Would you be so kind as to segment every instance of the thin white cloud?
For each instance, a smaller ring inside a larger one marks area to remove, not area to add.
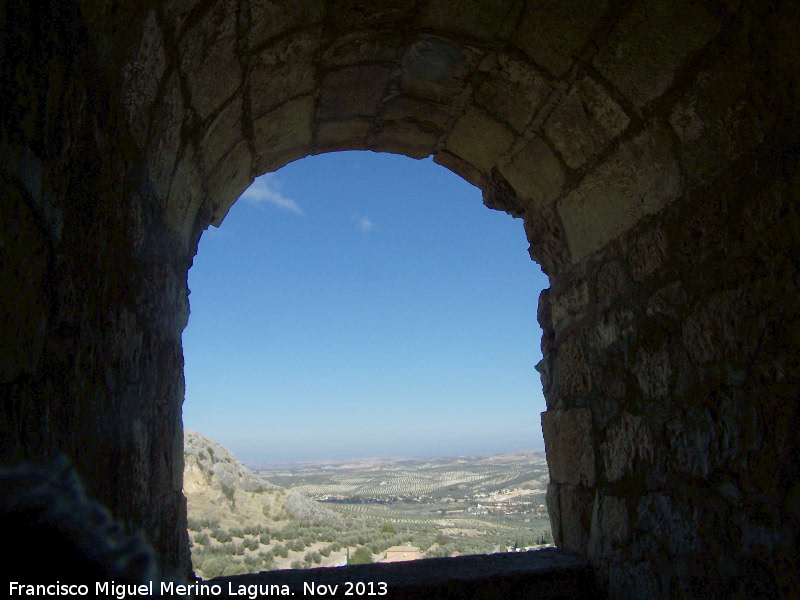
[[[256,206],[262,206],[267,203],[272,204],[282,209],[295,213],[300,216],[304,216],[304,212],[297,202],[284,196],[281,192],[276,189],[276,183],[269,174],[257,178],[254,182],[242,195],[241,199]]]
[[[366,216],[362,216],[358,221],[358,225],[357,226],[360,231],[365,234],[372,229],[373,229],[374,225],[370,218]]]

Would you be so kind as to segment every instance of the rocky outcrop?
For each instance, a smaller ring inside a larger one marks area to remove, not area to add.
[[[331,525],[338,528],[344,527],[344,522],[340,515],[320,505],[316,502],[293,490],[287,498],[285,506],[287,511],[296,519],[306,521],[311,521],[324,524]]]
[[[308,154],[353,148],[429,157],[484,190],[484,203],[523,218],[532,256],[550,277],[551,286],[538,303],[543,336],[540,370],[549,414],[542,420],[552,475],[547,497],[557,543],[587,556],[612,595],[625,597],[800,595],[798,490],[800,442],[794,432],[800,394],[798,276],[800,181],[798,102],[800,12],[792,1],[734,3],[645,0],[626,2],[419,2],[247,1],[139,3],[39,2],[4,3],[0,135],[0,385],[3,409],[2,461],[45,460],[59,452],[70,457],[91,496],[109,507],[111,514],[144,530],[166,566],[189,572],[181,415],[184,392],[181,334],[189,316],[187,273],[201,233],[216,224],[254,177]]]
[[[255,474],[236,459],[235,455],[212,439],[193,431],[185,431],[184,442],[184,481],[183,490],[187,500],[189,516],[197,520],[207,519],[218,522],[226,528],[259,525],[274,526],[275,522],[290,518],[306,521],[313,521],[343,528],[344,523],[340,515],[297,492],[288,493],[284,488],[272,484]]]
[[[242,491],[251,492],[281,489],[256,475],[239,461],[234,454],[212,439],[196,432],[186,430],[184,434],[184,493],[191,493],[202,480],[204,486],[211,485],[218,489],[224,486]]]

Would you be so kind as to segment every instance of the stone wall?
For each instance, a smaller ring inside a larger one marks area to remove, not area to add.
[[[6,2],[3,46],[2,219],[0,314],[4,461],[42,460],[62,451],[73,460],[92,494],[116,516],[144,529],[170,569],[189,570],[184,501],[181,493],[183,369],[180,335],[188,319],[186,276],[202,230],[220,221],[254,177],[309,154],[345,149],[388,151],[433,159],[483,189],[485,205],[523,218],[532,253],[552,281],[537,303],[543,334],[540,370],[548,409],[541,418],[551,472],[548,504],[558,545],[587,555],[613,596],[787,595],[797,587],[798,445],[791,431],[798,399],[798,150],[797,91],[800,85],[797,8],[794,3],[632,2],[347,1],[177,0],[153,4],[81,1],[35,8],[19,1]]]

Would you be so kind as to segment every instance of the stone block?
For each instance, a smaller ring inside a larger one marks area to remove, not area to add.
[[[384,119],[397,121],[406,120],[416,123],[424,130],[435,131],[439,130],[443,131],[451,117],[451,113],[446,106],[431,101],[427,101],[401,95],[394,97],[384,103],[382,115]]]
[[[574,58],[586,42],[593,28],[598,24],[608,5],[608,0],[601,0],[597,2],[584,2],[580,0],[570,0],[554,3],[543,0],[527,1],[519,26],[510,39],[513,45],[525,52],[536,64],[541,65],[557,76],[564,75],[570,67]]]
[[[180,147],[180,133],[184,112],[179,77],[175,71],[170,77],[161,100],[155,108],[153,116],[153,131],[159,131],[161,135],[153,136],[146,153],[147,173],[156,193],[164,201],[168,192],[172,174]]]
[[[287,102],[254,122],[254,137],[253,144],[256,155],[256,170],[258,174],[274,171],[292,161],[307,155],[311,144],[311,125],[314,107],[314,97],[308,96]]]
[[[328,74],[323,80],[320,88],[318,118],[323,119],[342,119],[360,116],[363,117],[374,116],[385,94],[389,77],[389,68],[378,65],[365,65],[345,68]]]
[[[641,417],[624,412],[617,421],[611,424],[606,431],[606,439],[600,446],[600,453],[604,464],[606,479],[610,482],[616,482],[627,476],[635,473],[639,465],[651,465],[654,459],[654,442],[651,430]]]
[[[602,307],[606,308],[612,305],[616,299],[627,295],[630,287],[630,278],[619,260],[614,259],[610,259],[603,262],[596,273],[594,287],[596,291],[594,300]]]
[[[682,340],[691,360],[703,364],[718,360],[732,351],[735,346],[738,333],[741,326],[744,313],[745,303],[739,290],[730,290],[705,298],[685,320],[682,325]]]
[[[647,305],[646,312],[647,316],[657,315],[671,319],[677,319],[679,314],[687,305],[687,301],[686,294],[680,281],[675,281],[657,290],[650,298]]]
[[[628,257],[631,275],[635,281],[641,282],[655,273],[664,264],[668,251],[667,238],[662,225],[657,224],[636,236],[629,245]]]
[[[562,286],[551,287],[551,299],[553,324],[557,332],[582,317],[590,302],[589,286],[587,280],[579,276],[574,276]]]
[[[735,64],[726,64],[722,70],[703,71],[698,74],[691,88],[675,106],[670,117],[670,124],[683,143],[681,150],[681,162],[692,183],[699,184],[710,180],[740,155],[757,147],[774,124],[775,115],[766,111],[759,114],[751,97],[753,85],[750,78],[741,76],[754,67],[740,61]]]
[[[594,486],[596,481],[594,443],[591,411],[587,408],[578,408],[565,410],[550,410],[542,413],[542,427],[551,479],[554,483],[566,483],[577,485]]]
[[[446,168],[462,178],[471,184],[479,188],[483,187],[484,175],[476,168],[460,158],[444,150],[436,153],[433,158],[434,162]]]
[[[402,74],[401,79],[402,90],[409,95],[443,104],[449,103],[453,98],[462,93],[466,77],[477,65],[480,55],[478,51],[464,46],[458,46],[447,40],[432,36],[425,36],[413,43],[404,54],[401,61]]]
[[[204,171],[208,173],[214,170],[222,158],[236,145],[244,139],[242,127],[242,97],[237,95],[229,104],[222,109],[210,123],[200,143],[202,154],[202,163]]]
[[[665,132],[655,128],[647,129],[635,138],[621,145],[612,157],[588,175],[574,191],[558,202],[558,211],[563,223],[573,261],[580,261],[633,227],[643,216],[656,213],[682,193],[679,166],[669,150],[670,142]]]
[[[251,115],[255,120],[271,109],[293,98],[312,93],[315,85],[315,70],[312,59],[319,45],[320,29],[309,29],[276,41],[271,45],[253,54],[250,59],[249,82],[251,109]]]
[[[604,350],[634,332],[634,316],[632,312],[628,310],[610,310],[599,318],[595,327],[595,341],[598,347]]]
[[[491,40],[499,37],[508,30],[517,11],[511,11],[515,3],[510,0],[501,0],[494,2],[486,2],[482,0],[467,0],[454,4],[448,0],[433,0],[427,4],[420,17],[421,27],[436,30],[461,33],[479,39]]]
[[[390,152],[407,156],[411,158],[420,159],[428,157],[432,153],[438,138],[437,133],[424,130],[415,123],[407,121],[382,123],[370,146],[371,150],[383,152]]]
[[[608,558],[614,546],[625,544],[629,539],[631,527],[627,509],[627,502],[625,498],[619,498],[615,496],[603,495],[598,491],[596,495],[593,511],[589,545],[589,554],[593,564],[598,564],[602,558]]]
[[[638,528],[652,535],[666,545],[672,555],[688,554],[702,551],[702,546],[699,533],[699,513],[697,508],[676,500],[665,494],[660,493],[646,494],[640,501],[636,509],[638,517]]]
[[[509,149],[514,139],[514,133],[506,127],[490,117],[481,110],[473,107],[469,109],[455,124],[446,144],[448,150],[482,171],[487,172],[498,163],[499,158]]]
[[[241,141],[238,145],[231,149],[211,173],[208,179],[207,188],[212,207],[212,225],[219,227],[233,204],[253,182],[252,171],[252,156],[247,141]]]
[[[248,4],[250,17],[249,22],[248,43],[250,48],[257,48],[269,40],[301,26],[306,27],[321,23],[325,15],[325,0],[293,0],[289,2],[277,2],[273,0],[251,0]]]
[[[238,90],[242,82],[243,72],[236,51],[236,19],[237,3],[233,0],[225,0],[215,4],[195,27],[188,31],[179,39],[180,69],[188,84],[192,104],[203,121],[207,118]]]
[[[538,263],[545,274],[552,278],[569,262],[569,252],[563,236],[563,227],[554,206],[541,206],[529,205],[526,209],[524,224],[526,236],[530,244],[529,251],[532,260]]]
[[[531,200],[537,204],[546,204],[556,199],[561,191],[564,181],[563,169],[558,159],[548,147],[541,138],[535,137],[505,164],[498,168],[501,173],[511,185],[520,199]]]
[[[623,110],[599,84],[588,76],[584,76],[573,85],[545,123],[544,130],[547,136],[570,168],[576,169],[602,152],[610,142],[628,127],[630,120]]]
[[[164,218],[165,222],[177,235],[184,250],[189,250],[196,214],[206,199],[203,193],[203,174],[200,167],[200,156],[193,150],[191,146],[187,146],[182,153],[178,164],[172,177]]]
[[[150,124],[150,110],[155,99],[159,82],[165,73],[166,59],[161,31],[158,25],[154,11],[150,11],[145,21],[141,39],[135,57],[125,65],[122,73],[123,78],[122,101],[130,128],[139,147],[144,148]]]
[[[324,122],[317,125],[316,140],[314,149],[315,153],[364,149],[366,145],[366,140],[372,126],[370,121],[358,118],[348,120]]]
[[[682,61],[691,53],[699,49],[720,31],[720,24],[701,4],[683,0],[665,3],[657,0],[648,0],[634,5],[616,25],[604,46],[593,61],[594,66],[635,105],[640,107],[661,95],[673,81],[675,73]]]
[[[558,343],[554,365],[554,373],[555,393],[564,401],[572,401],[584,399],[591,389],[591,377],[587,363],[585,353],[581,343],[577,338],[573,336]]]
[[[595,489],[581,486],[558,485],[558,495],[561,542],[558,544],[560,548],[578,553],[585,556],[588,554],[588,549],[594,503]]]
[[[644,397],[648,399],[663,400],[670,394],[670,382],[674,371],[666,344],[664,345],[656,349],[641,347],[639,349],[632,369]]]
[[[351,33],[347,33],[335,39],[322,53],[320,63],[325,68],[337,68],[356,65],[365,62],[393,61],[397,58],[398,50],[403,44],[400,34],[388,31],[358,31]]]
[[[510,57],[505,54],[500,54],[497,59],[497,64],[487,73],[486,78],[474,93],[475,102],[501,121],[508,124],[518,133],[522,133],[533,117],[538,108],[547,100],[554,88],[545,78],[530,65]]]

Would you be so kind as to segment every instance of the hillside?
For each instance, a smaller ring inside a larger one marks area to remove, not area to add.
[[[212,439],[193,431],[186,431],[184,437],[184,493],[187,499],[189,517],[195,521],[214,521],[224,529],[247,527],[271,527],[299,519],[339,527],[343,527],[343,521],[337,513],[295,492],[288,493],[285,489],[271,483],[253,473],[238,460],[235,455]]]

